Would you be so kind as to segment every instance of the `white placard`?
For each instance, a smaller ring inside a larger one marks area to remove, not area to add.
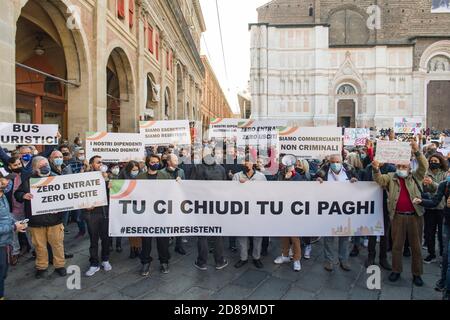
[[[291,154],[303,158],[323,159],[326,156],[342,153],[342,128],[336,127],[289,127],[279,131],[280,147],[280,153],[285,154]]]
[[[411,154],[411,146],[409,142],[386,141],[382,140],[378,140],[377,144],[376,149],[375,159],[381,163],[385,163],[400,164],[406,165],[410,164]]]
[[[132,160],[136,161],[140,161],[144,160],[145,154],[145,148],[143,136],[141,134],[133,133],[118,133],[96,132],[88,132],[86,135],[86,151],[87,159],[89,159],[93,156],[101,156],[103,161],[108,163],[127,162]]]
[[[56,213],[80,209],[84,209],[108,205],[105,181],[100,172],[90,172],[85,173],[57,176],[53,176],[42,178],[30,178],[30,191],[33,196],[31,201],[32,215],[39,215]]]
[[[190,145],[191,143],[190,125],[188,120],[169,120],[165,121],[140,121],[140,133],[143,135],[146,146],[172,145]]]
[[[397,134],[419,134],[423,127],[423,119],[421,118],[411,118],[401,117],[398,117],[394,118],[394,132]]]
[[[344,135],[344,146],[365,146],[366,142],[371,138],[371,134],[369,129],[367,128],[345,128]]]
[[[58,125],[48,124],[33,124],[11,123],[0,123],[0,144],[21,145],[57,145],[58,143],[57,132],[58,134]]]

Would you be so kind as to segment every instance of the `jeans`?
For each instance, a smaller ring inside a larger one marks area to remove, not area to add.
[[[161,264],[165,263],[165,265],[169,263],[170,256],[169,251],[169,237],[157,237],[156,240],[157,247],[159,259]],[[141,262],[143,264],[149,264],[152,260],[151,256],[152,244],[152,239],[154,238],[148,237],[142,237],[142,248],[140,256]]]
[[[8,247],[4,246],[0,248],[0,298],[4,297],[4,283],[7,275],[8,267],[8,259],[7,248]]]
[[[203,236],[198,238],[197,245],[198,249],[198,253],[197,262],[198,265],[206,265],[209,251],[208,248],[208,237]],[[223,237],[210,237],[214,242],[214,257],[216,265],[223,263],[224,261],[223,253],[224,251]]]
[[[441,278],[446,285],[446,286],[447,291],[450,291],[450,226],[444,223],[443,228],[443,252],[442,261]]]
[[[20,253],[20,249],[19,234],[18,232],[14,232],[13,235],[12,251],[11,255],[12,254],[13,256],[21,254]]]
[[[437,231],[438,238],[439,250],[439,254],[442,255],[443,251],[442,229],[443,223],[443,210],[426,209],[424,216],[424,231],[425,243],[427,247],[428,251],[430,255],[436,256],[435,248],[436,244],[435,242],[436,236]]]
[[[90,246],[89,250],[90,254],[90,259],[89,259],[91,266],[95,267],[99,267],[98,246],[99,239],[101,242],[101,258],[102,262],[109,261],[109,238],[108,231],[109,219],[104,217],[101,213],[88,213],[84,216],[86,221],[90,238]]]
[[[83,210],[75,210],[71,212],[74,214],[78,226],[79,232],[79,233],[84,234],[86,233],[86,224],[83,218],[82,211]]]
[[[348,244],[349,246],[349,241],[348,237],[338,237],[338,244],[339,248],[338,249],[339,261],[342,262],[346,262],[348,261],[349,253]],[[332,250],[332,246],[336,237],[325,237],[323,238],[324,242],[324,256],[326,261],[333,263],[334,257],[333,251]]]
[[[249,242],[249,237],[237,237],[237,242],[239,246],[240,250],[240,260],[245,261],[249,260],[248,259]],[[252,237],[253,241],[252,256],[254,260],[259,260],[261,256],[262,244],[262,237]]]

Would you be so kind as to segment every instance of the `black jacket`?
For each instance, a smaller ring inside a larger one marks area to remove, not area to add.
[[[227,174],[226,173],[224,167],[218,164],[214,164],[210,165],[206,164],[198,164],[200,165],[195,165],[191,173],[191,175],[190,179],[193,180],[228,180]]]
[[[446,181],[442,181],[439,185],[437,190],[435,194],[433,195],[431,200],[423,199],[421,205],[425,207],[426,208],[434,208],[441,202],[442,198],[444,198],[446,203],[450,195],[450,184]],[[450,208],[446,205],[445,204],[444,211],[444,221],[446,225],[450,226]]]
[[[21,184],[14,194],[17,201],[24,204],[25,216],[29,221],[28,223],[29,227],[48,227],[57,225],[63,223],[63,212],[59,213],[32,216],[32,212],[31,201],[27,200],[23,198],[25,194],[30,193],[30,178],[41,178],[35,174],[30,174],[26,175],[22,174],[22,182]]]
[[[94,214],[98,214],[103,216],[104,219],[108,219],[109,217],[109,204],[110,200],[109,197],[110,191],[108,187],[109,181],[105,181],[105,184],[107,196],[108,205],[99,207],[96,207],[92,210],[90,210],[84,209],[83,212],[84,215]]]

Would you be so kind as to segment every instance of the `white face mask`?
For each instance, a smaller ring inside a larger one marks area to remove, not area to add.
[[[118,168],[113,168],[111,171],[113,175],[117,176],[118,174],[119,176],[120,170],[119,168]]]
[[[396,173],[398,177],[399,176],[401,178],[405,178],[407,177],[409,173],[408,174],[408,170],[403,170],[397,169]]]
[[[80,156],[77,158],[81,161],[85,161],[85,156],[83,155],[84,156]]]
[[[100,169],[100,170],[102,173],[106,173],[108,171],[108,167],[106,165],[102,165]]]

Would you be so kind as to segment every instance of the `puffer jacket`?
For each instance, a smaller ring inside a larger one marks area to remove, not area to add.
[[[378,170],[373,169],[373,178],[381,187],[386,188],[388,195],[388,208],[391,220],[393,219],[395,214],[398,200],[400,193],[400,184],[399,177],[394,173],[380,174],[382,173]],[[421,198],[421,192],[417,184],[422,182],[428,169],[428,162],[424,155],[419,151],[415,155],[418,162],[418,169],[405,178],[405,184],[412,202],[414,198]],[[418,205],[414,205],[415,210],[418,215],[422,216],[424,211],[422,206]]]
[[[4,247],[12,244],[13,240],[13,236],[15,221],[12,217],[9,206],[8,201],[5,195],[0,197],[0,247]]]

